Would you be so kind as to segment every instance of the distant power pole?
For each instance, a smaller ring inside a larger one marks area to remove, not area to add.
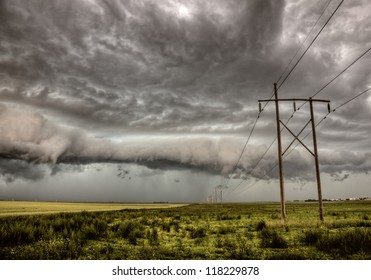
[[[218,200],[219,200],[221,205],[223,202],[223,186],[221,185],[217,185],[219,186],[214,187],[214,189],[210,196],[208,198],[209,201],[211,201],[211,204],[218,204]]]
[[[217,185],[219,186],[215,187],[215,194],[217,198],[217,201],[219,197],[220,203],[221,205],[223,202],[223,186],[221,185]]]
[[[215,202],[217,205],[218,201],[218,194],[216,186],[214,190],[215,192]]]
[[[318,195],[320,220],[324,222],[323,211],[323,207],[321,185],[319,165],[317,143],[314,117],[313,106],[313,102],[324,102],[328,104],[328,109],[330,112],[330,100],[316,99],[309,98],[309,99],[294,98],[284,99],[278,99],[277,86],[274,82],[274,93],[275,99],[263,100],[258,100],[259,104],[262,102],[267,102],[274,101],[276,109],[277,136],[278,148],[279,173],[280,179],[280,187],[281,209],[281,220],[283,224],[286,222],[286,215],[285,202],[284,187],[283,164],[282,157],[296,140],[302,145],[306,148],[309,153],[314,156],[315,162]],[[294,110],[296,111],[296,101],[300,101],[309,102],[310,110],[310,119],[305,125],[302,129],[297,135],[292,132],[280,119],[279,108],[279,102],[286,102],[288,101],[293,102],[294,106]],[[312,126],[313,144],[313,153],[299,138],[300,134],[302,133],[309,124],[310,122]],[[294,138],[285,150],[286,151],[282,152],[281,133],[281,123],[289,132]],[[259,107],[261,111],[261,104]]]

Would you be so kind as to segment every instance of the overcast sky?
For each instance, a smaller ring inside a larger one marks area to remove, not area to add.
[[[292,63],[296,61],[341,1],[318,0],[314,1],[293,0],[88,0],[0,0],[0,199],[11,199],[94,201],[158,201],[191,202],[205,201],[215,187],[231,176],[224,197],[226,201],[246,201],[279,200],[278,170],[273,168],[277,162],[277,143],[273,145],[256,167],[259,160],[276,136],[274,103],[269,103],[260,117],[235,173],[231,174],[258,115],[258,100],[271,98],[273,86],[308,35],[312,31]],[[371,93],[367,92],[328,116],[316,129],[324,198],[371,196],[370,176],[371,166]],[[371,46],[371,2],[367,0],[345,0],[333,17],[278,92],[280,98],[309,98]],[[299,146],[283,160],[287,199],[316,198],[314,159],[304,148]],[[371,51],[315,97],[331,100],[331,107],[335,108],[371,86]],[[310,117],[307,103],[289,122],[290,129],[298,133]],[[315,103],[315,121],[319,122],[327,113],[326,103]],[[281,121],[287,120],[293,114],[293,104],[281,103]],[[292,137],[285,131],[282,136],[284,148],[291,142]],[[304,141],[312,149],[311,134]],[[247,179],[237,189],[241,177]],[[309,127],[301,135],[310,132]]]

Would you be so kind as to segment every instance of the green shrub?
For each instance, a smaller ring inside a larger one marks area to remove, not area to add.
[[[180,228],[180,223],[177,221],[173,221],[172,224],[173,228],[175,232],[178,232],[181,227]]]
[[[137,222],[133,221],[126,221],[120,224],[119,223],[116,234],[119,237],[127,238],[134,233],[138,237],[142,237],[143,235],[143,226]]]
[[[162,230],[168,232],[170,232],[171,228],[171,226],[168,222],[164,222],[162,225]]]
[[[264,228],[264,229],[260,231],[261,245],[262,248],[286,248],[288,247],[287,242],[282,236],[278,234],[276,230],[272,229]]]
[[[153,246],[154,245],[158,245],[159,243],[159,236],[158,232],[156,228],[153,228],[155,229],[151,229],[153,230],[149,232],[148,240],[149,238],[149,244]]]
[[[304,232],[304,237],[303,235],[302,241],[307,245],[314,245],[318,243],[321,239],[323,235],[323,231],[318,229],[316,230],[311,230]]]
[[[267,226],[265,221],[263,220],[262,220],[257,224],[256,229],[258,231],[260,231],[266,228]]]
[[[231,233],[235,233],[236,231],[236,229],[234,227],[230,226],[221,226],[220,228],[219,226],[218,233],[223,235],[226,234]]]
[[[191,238],[204,238],[206,235],[206,228],[202,227],[198,227],[200,228],[193,228],[190,230],[190,234]]]
[[[225,214],[220,214],[217,216],[217,220],[233,220],[238,218],[233,215]]]

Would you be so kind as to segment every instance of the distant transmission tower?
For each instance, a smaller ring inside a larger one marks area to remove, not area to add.
[[[223,189],[224,189],[222,185],[217,185],[219,186],[214,187],[212,194],[208,196],[208,202],[210,202],[212,204],[218,204],[219,201],[221,205],[223,201]]]
[[[309,98],[309,99],[294,98],[284,99],[278,99],[277,88],[277,83],[274,83],[274,93],[275,99],[263,100],[258,100],[259,104],[259,109],[261,112],[261,102],[266,102],[275,101],[277,131],[278,153],[280,184],[281,212],[281,220],[283,224],[286,222],[285,196],[284,191],[284,185],[283,166],[282,157],[296,140],[314,157],[315,161],[316,175],[319,206],[319,212],[320,220],[324,222],[323,211],[323,207],[321,185],[319,165],[317,143],[313,107],[313,102],[324,102],[328,104],[328,110],[330,113],[330,100],[316,99]],[[279,108],[279,102],[293,102],[294,107],[294,111],[296,111],[296,101],[300,101],[309,102],[310,112],[310,119],[305,125],[302,129],[297,135],[292,132],[280,119]],[[299,138],[300,135],[310,123],[312,127],[313,143],[313,151],[310,150]],[[281,123],[289,132],[294,138],[282,154],[281,131]]]

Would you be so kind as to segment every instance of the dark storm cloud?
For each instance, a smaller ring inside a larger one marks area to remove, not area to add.
[[[3,82],[2,96],[5,100],[30,104],[42,108],[51,108],[69,116],[73,115],[83,121],[121,125],[134,129],[176,131],[179,125],[190,131],[194,125],[202,125],[207,133],[210,123],[237,125],[247,118],[236,120],[229,117],[233,111],[247,117],[241,104],[246,94],[255,95],[266,88],[260,81],[267,79],[271,81],[275,69],[264,67],[260,62],[266,55],[273,52],[281,31],[281,19],[284,6],[282,1],[188,1],[186,14],[181,15],[181,1],[47,1],[33,0],[26,3],[14,1],[3,2],[0,32],[5,41],[1,67]],[[252,93],[246,93],[246,87],[254,85]]]
[[[29,180],[33,181],[34,180],[41,180],[45,175],[45,171],[43,167],[34,164],[19,160],[7,159],[0,159],[0,179],[8,183],[12,182],[17,179]]]
[[[272,86],[323,10],[327,1],[239,0],[141,1],[100,0],[62,1],[38,0],[1,0],[0,5],[0,100],[5,105],[0,108],[0,127],[1,133],[0,152],[3,157],[47,163],[134,162],[148,165],[152,170],[187,167],[204,169],[225,174],[232,170],[257,115],[257,100],[270,97]],[[313,94],[370,46],[370,4],[366,1],[346,1],[279,92],[280,97],[307,97]],[[323,171],[330,174],[366,172],[371,169],[369,156],[371,131],[370,123],[371,101],[366,95],[329,116],[318,132],[319,144],[323,151]],[[251,170],[255,178],[262,178],[276,163],[276,151],[271,152],[254,168],[275,134],[274,105],[269,104],[259,121],[253,138],[240,162],[238,176],[247,176]],[[318,96],[331,99],[334,108],[371,85],[371,75],[369,68],[371,55],[367,55]],[[313,180],[312,163],[305,151],[292,153],[285,162],[285,173],[290,179]],[[303,122],[308,121],[308,108],[303,108],[289,125],[295,131],[299,131]],[[332,1],[308,41],[310,41],[340,1]],[[282,108],[282,120],[291,116],[292,109],[291,105]],[[318,121],[326,112],[326,108],[316,107]],[[350,153],[342,159],[337,153],[348,147]],[[52,175],[61,172],[58,167],[54,167]],[[284,143],[292,140],[285,134]]]

